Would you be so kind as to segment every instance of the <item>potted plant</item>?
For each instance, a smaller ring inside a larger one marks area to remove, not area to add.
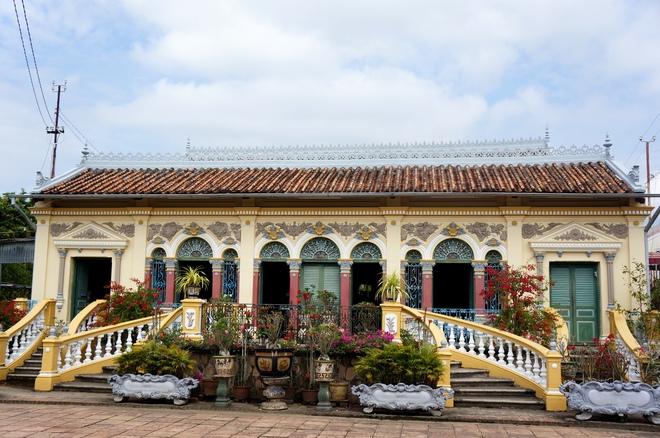
[[[216,376],[219,380],[216,396],[216,406],[226,407],[230,405],[230,401],[228,397],[229,391],[229,380],[236,374],[236,358],[232,350],[236,349],[240,338],[245,329],[238,317],[237,312],[239,311],[238,307],[231,302],[223,301],[214,314],[213,321],[210,330],[218,349],[217,354],[213,356],[213,360]]]
[[[130,397],[149,399],[159,399],[163,398],[173,400],[175,405],[184,405],[190,397],[190,390],[198,386],[200,381],[189,376],[193,375],[195,362],[191,359],[188,352],[173,344],[169,345],[150,340],[142,344],[137,345],[130,351],[124,353],[117,357],[117,373],[109,377],[108,381],[112,386],[115,402],[125,401]]]
[[[375,297],[377,300],[394,301],[400,301],[402,297],[409,298],[409,293],[405,290],[402,279],[396,270],[395,271],[390,274],[380,279],[376,292]]]
[[[580,411],[575,417],[579,420],[587,420],[591,418],[593,413],[597,413],[623,416],[631,414],[642,414],[655,425],[660,424],[660,418],[655,418],[660,412],[660,392],[658,388],[642,382],[629,382],[627,375],[630,362],[624,354],[618,351],[614,335],[610,335],[602,341],[596,338],[592,346],[584,346],[573,354],[577,365],[577,372],[582,378],[582,383],[568,381],[560,385],[559,389],[566,397],[568,410]]]
[[[202,288],[206,288],[209,286],[210,282],[203,270],[201,266],[187,266],[182,269],[180,274],[177,277],[175,283],[177,292],[185,292],[187,298],[197,298],[199,295]]]
[[[440,410],[444,408],[447,399],[453,397],[453,390],[442,387],[435,388],[446,367],[438,355],[436,346],[425,342],[416,343],[411,337],[402,333],[402,343],[387,343],[382,349],[370,348],[365,355],[358,358],[355,368],[356,375],[371,385],[362,384],[352,387],[352,393],[359,396],[360,404],[366,406],[362,412],[372,413],[374,408],[384,408],[394,410],[429,410],[435,415],[440,415]]]

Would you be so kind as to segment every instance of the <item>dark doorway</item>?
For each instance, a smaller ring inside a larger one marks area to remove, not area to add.
[[[289,267],[286,262],[267,262],[263,261],[261,265],[261,304],[290,304],[289,292],[290,284]]]
[[[383,274],[381,265],[378,263],[359,263],[355,262],[352,266],[351,283],[352,296],[351,303],[353,305],[364,302],[370,302],[376,304],[381,304],[375,297],[379,282]]]
[[[433,307],[445,309],[469,309],[473,307],[473,299],[472,295],[473,283],[473,269],[470,263],[436,263],[433,269]]]
[[[89,304],[95,300],[104,299],[106,295],[110,292],[109,287],[111,280],[112,261],[111,258],[77,258],[73,258],[73,269],[74,273],[72,292],[71,319]]]
[[[178,260],[178,273],[185,267],[192,267],[199,266],[202,270],[207,278],[209,279],[209,283],[207,287],[201,289],[199,297],[201,299],[210,299],[212,296],[212,281],[213,283],[212,267],[208,260]],[[177,293],[175,301],[178,302],[187,297],[185,295],[185,291]]]

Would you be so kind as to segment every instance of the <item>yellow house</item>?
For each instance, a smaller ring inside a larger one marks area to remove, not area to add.
[[[212,281],[201,298],[229,295],[243,303],[296,304],[298,290],[312,285],[338,293],[342,306],[373,300],[378,281],[385,273],[400,272],[410,290],[410,307],[441,309],[447,313],[480,312],[498,305],[483,300],[484,270],[488,264],[535,264],[540,273],[555,281],[547,294],[545,304],[559,309],[577,341],[587,341],[607,331],[606,310],[617,302],[628,308],[631,303],[623,267],[645,260],[644,221],[648,214],[636,171],[626,172],[612,160],[609,138],[601,147],[553,148],[546,137],[515,141],[439,144],[371,145],[234,149],[199,149],[188,146],[183,154],[92,154],[85,150],[77,168],[52,180],[43,179],[31,195],[37,202],[33,212],[37,220],[33,291],[33,299],[56,298],[58,318],[68,320],[90,302],[103,297],[111,280],[129,286],[132,278],[145,279],[162,291],[163,301],[175,303],[182,299],[175,289],[176,274],[184,266],[201,266]]]

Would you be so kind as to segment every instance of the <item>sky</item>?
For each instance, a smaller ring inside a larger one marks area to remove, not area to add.
[[[5,0],[0,3],[0,116],[3,142],[0,163],[0,193],[34,190],[37,171],[50,176],[53,138],[45,129],[54,125],[57,94],[51,84],[67,84],[61,96],[60,113],[65,132],[58,140],[55,174],[60,175],[77,166],[85,142],[93,153],[183,153],[188,142],[195,147],[235,147],[434,142],[502,140],[543,137],[548,126],[552,146],[602,145],[609,134],[615,159],[626,169],[640,164],[642,182],[646,179],[645,141],[660,132],[660,0],[508,0],[440,1],[342,0],[324,1],[264,0],[84,0]],[[651,173],[660,177],[660,139],[650,145]]]

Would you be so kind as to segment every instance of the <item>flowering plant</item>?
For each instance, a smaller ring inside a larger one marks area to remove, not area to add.
[[[94,311],[93,316],[97,319],[93,327],[102,327],[151,316],[155,314],[154,302],[158,300],[159,295],[158,291],[149,287],[145,282],[133,277],[132,281],[136,284],[137,289],[127,288],[118,283],[113,281],[109,286],[110,293],[106,297],[107,301]]]
[[[8,330],[12,326],[22,319],[27,313],[26,311],[23,311],[16,307],[14,301],[0,301],[0,330]]]
[[[507,265],[500,269],[490,266],[485,269],[488,279],[482,294],[487,301],[498,299],[502,309],[498,312],[488,312],[487,318],[491,325],[497,328],[526,338],[532,341],[548,346],[558,319],[555,313],[550,310],[538,306],[548,288],[548,283],[543,276],[535,275],[535,266],[530,264],[518,269],[514,269]]]
[[[612,333],[602,341],[595,337],[591,346],[584,345],[576,349],[573,355],[576,365],[577,371],[582,373],[583,381],[599,380],[600,381],[611,381],[615,380],[624,381],[628,380],[627,374],[630,361],[621,353],[617,351],[614,335]]]
[[[365,354],[365,350],[371,348],[381,349],[386,345],[392,342],[395,337],[391,334],[378,329],[374,332],[365,332],[353,334],[346,330],[340,328],[340,337],[334,342],[330,350],[329,355],[338,357],[355,355],[359,356]]]
[[[275,311],[271,311],[267,308],[262,308],[257,319],[257,338],[259,338],[260,343],[267,348],[281,348],[281,337],[282,337],[285,324],[285,317],[282,313]]]
[[[329,360],[329,353],[334,344],[341,338],[341,331],[335,324],[329,323],[323,323],[310,329],[309,334],[311,342],[311,348],[314,350],[319,352],[319,359],[324,360]]]

